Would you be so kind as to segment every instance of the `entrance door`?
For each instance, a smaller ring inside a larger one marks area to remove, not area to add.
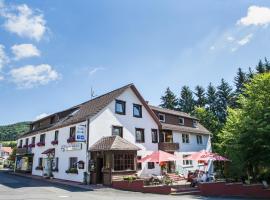
[[[97,169],[96,173],[98,174],[96,174],[97,178],[96,176],[97,180],[98,185],[99,184],[103,183],[103,171],[102,173],[103,165],[103,158],[97,158],[97,163],[95,164],[97,164],[96,168],[97,166],[96,170]]]

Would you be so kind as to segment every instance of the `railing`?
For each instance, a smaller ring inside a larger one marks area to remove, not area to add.
[[[172,143],[160,142],[162,143],[158,143],[158,149],[164,151],[168,151],[173,152],[179,150],[179,145],[180,147],[179,143]]]

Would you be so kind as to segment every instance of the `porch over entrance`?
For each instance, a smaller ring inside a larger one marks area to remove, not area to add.
[[[96,184],[101,183],[105,185],[111,185],[113,180],[116,180],[126,175],[135,175],[137,170],[136,165],[137,167],[137,152],[140,148],[126,140],[118,136],[111,136],[107,137],[104,137],[91,146],[89,150],[91,154],[90,166],[91,184]]]

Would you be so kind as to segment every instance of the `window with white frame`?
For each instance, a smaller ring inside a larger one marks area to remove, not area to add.
[[[182,134],[182,143],[190,143],[189,136],[189,134]]]
[[[184,125],[184,118],[183,117],[179,117],[179,125]]]
[[[197,144],[203,144],[202,136],[200,135],[198,135],[196,136],[197,140]]]
[[[198,126],[198,121],[197,120],[193,120],[193,127],[197,128]]]
[[[161,122],[165,122],[165,114],[160,113],[158,115],[160,123]]]
[[[153,162],[148,162],[148,169],[154,169],[155,167],[155,163]]]
[[[191,155],[183,155],[183,165],[186,166],[192,166],[193,164],[192,160],[186,160],[185,158]]]

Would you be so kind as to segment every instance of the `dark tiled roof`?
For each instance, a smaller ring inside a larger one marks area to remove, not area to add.
[[[153,110],[163,113],[166,113],[178,116],[189,118],[193,119],[197,119],[196,117],[192,116],[187,113],[173,110],[169,109],[167,109],[155,106],[149,105],[149,107]]]
[[[198,122],[198,126],[195,128],[196,127],[191,127],[176,125],[169,124],[165,123],[161,123],[162,125],[162,129],[167,129],[175,131],[190,133],[201,134],[211,134],[206,128],[199,123]]]
[[[118,136],[111,136],[107,137],[104,137],[99,140],[89,148],[89,151],[110,151],[125,150],[136,151],[140,150],[140,148],[126,140]]]
[[[128,88],[132,86],[133,86],[133,84],[129,84],[122,87],[105,94],[97,97],[91,100],[85,102],[76,106],[71,107],[70,109],[76,109],[75,111],[53,124],[48,125],[32,131],[30,131],[26,133],[19,137],[23,137],[37,134],[43,132],[56,129],[59,128],[77,123],[88,120],[86,119],[95,115],[121,94]],[[62,112],[58,112],[51,115],[50,116],[57,114]],[[43,119],[49,118],[48,117],[48,116],[44,118]],[[42,119],[40,119],[36,121],[41,121]]]

